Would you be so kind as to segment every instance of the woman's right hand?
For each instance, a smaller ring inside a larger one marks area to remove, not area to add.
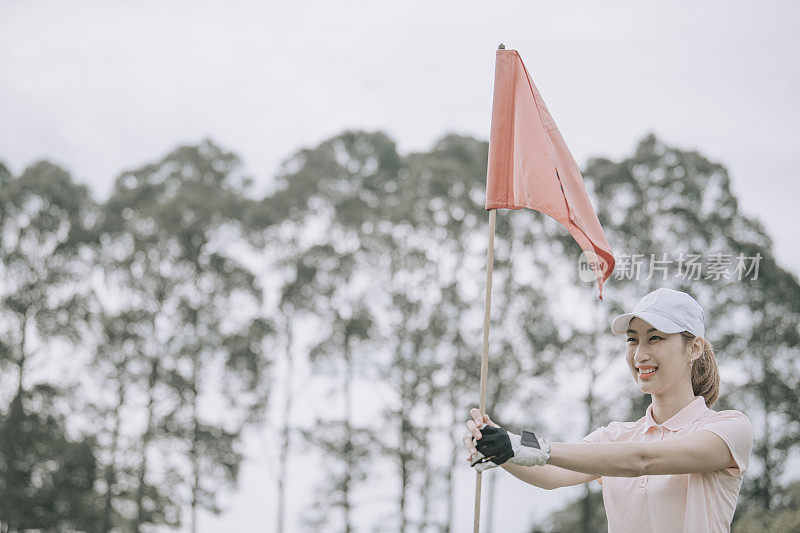
[[[476,441],[481,438],[480,428],[482,428],[487,424],[493,427],[499,428],[500,426],[494,423],[490,418],[488,414],[481,415],[479,408],[473,408],[469,411],[471,418],[465,423],[470,432],[468,435],[464,436],[463,441],[469,453],[466,461],[470,462],[474,454],[477,453],[476,445]]]

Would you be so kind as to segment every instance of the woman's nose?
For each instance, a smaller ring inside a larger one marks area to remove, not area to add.
[[[639,362],[648,358],[648,356],[642,352],[641,348],[637,348],[633,358],[635,362]]]

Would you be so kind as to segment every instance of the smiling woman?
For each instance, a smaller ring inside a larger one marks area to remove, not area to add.
[[[521,437],[506,431],[476,409],[471,410],[464,442],[470,452],[470,464],[480,470],[500,465],[517,478],[542,488],[551,489],[598,480],[601,484],[609,532],[729,532],[744,474],[748,467],[753,438],[750,420],[738,410],[714,411],[708,407],[718,398],[720,380],[712,345],[706,340],[703,308],[689,294],[661,287],[645,296],[631,312],[619,316],[612,323],[612,333],[626,335],[626,359],[633,378],[640,391],[651,396],[651,402],[642,418],[634,422],[612,422],[592,432],[577,444],[549,442],[524,430]]]

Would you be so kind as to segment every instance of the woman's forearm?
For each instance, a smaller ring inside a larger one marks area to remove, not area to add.
[[[558,487],[552,478],[552,472],[547,468],[548,464],[542,467],[522,466],[506,461],[500,466],[504,469],[520,480],[540,488],[551,490]]]
[[[641,443],[627,443],[623,442],[609,443],[591,443],[587,442],[577,443],[567,443],[551,442],[550,460],[548,464],[577,472],[599,476],[626,477],[635,477],[643,475],[646,460],[644,456],[644,451]]]

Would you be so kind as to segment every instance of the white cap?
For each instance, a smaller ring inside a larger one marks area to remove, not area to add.
[[[611,325],[612,333],[617,334],[625,334],[633,317],[637,317],[647,322],[660,331],[666,333],[678,333],[686,330],[696,336],[705,337],[704,315],[703,310],[699,303],[687,293],[666,288],[660,288],[644,296],[631,312],[623,314],[614,319]]]

